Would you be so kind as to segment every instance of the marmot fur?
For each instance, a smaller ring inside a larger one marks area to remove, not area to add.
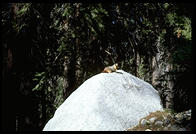
[[[103,71],[101,72],[105,73],[109,73],[116,72],[118,68],[118,64],[117,63],[111,66],[105,67]]]

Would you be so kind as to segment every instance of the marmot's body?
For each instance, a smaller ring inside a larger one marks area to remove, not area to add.
[[[109,73],[116,72],[116,71],[118,68],[118,64],[114,64],[114,65],[103,68],[105,69],[101,72],[105,73]]]

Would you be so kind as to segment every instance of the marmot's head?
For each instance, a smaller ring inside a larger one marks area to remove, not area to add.
[[[113,65],[116,70],[118,69],[118,64],[117,63]]]

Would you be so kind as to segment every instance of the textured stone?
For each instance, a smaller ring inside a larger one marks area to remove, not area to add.
[[[163,130],[164,131],[168,131],[168,127],[164,127]]]
[[[147,124],[147,120],[146,119],[142,119],[141,122],[142,127],[143,126]]]
[[[169,124],[170,122],[170,120],[166,118],[163,123],[165,125]]]
[[[156,90],[148,83],[122,70],[117,71],[121,73],[101,73],[94,76],[87,80],[70,95],[60,106],[55,112],[53,118],[48,121],[43,130],[46,131],[123,131],[134,126],[138,125],[140,119],[146,116],[151,112],[154,112],[159,110],[163,110],[161,103],[160,97],[157,90]]]
[[[148,120],[152,123],[154,123],[154,122],[156,119],[156,117],[153,117]]]
[[[151,129],[147,129],[144,131],[153,131]]]
[[[187,131],[186,128],[179,128],[178,131]]]
[[[171,131],[178,131],[179,129],[176,125],[172,125],[170,128]]]
[[[175,118],[179,119],[182,118],[182,114],[178,113],[180,114],[176,114],[175,117]]]
[[[163,126],[163,122],[161,121],[157,121],[156,120],[155,125],[159,126]]]
[[[166,120],[167,118],[167,116],[166,118],[163,114],[163,119]]]

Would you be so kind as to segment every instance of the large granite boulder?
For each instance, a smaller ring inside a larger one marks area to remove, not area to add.
[[[101,73],[94,76],[88,79],[67,98],[56,111],[52,119],[50,119],[42,131],[123,131],[135,126],[138,124],[140,119],[146,116],[151,112],[154,112],[158,110],[162,110],[162,107],[160,97],[157,91],[148,83],[122,70],[118,70],[117,72],[109,73]]]

